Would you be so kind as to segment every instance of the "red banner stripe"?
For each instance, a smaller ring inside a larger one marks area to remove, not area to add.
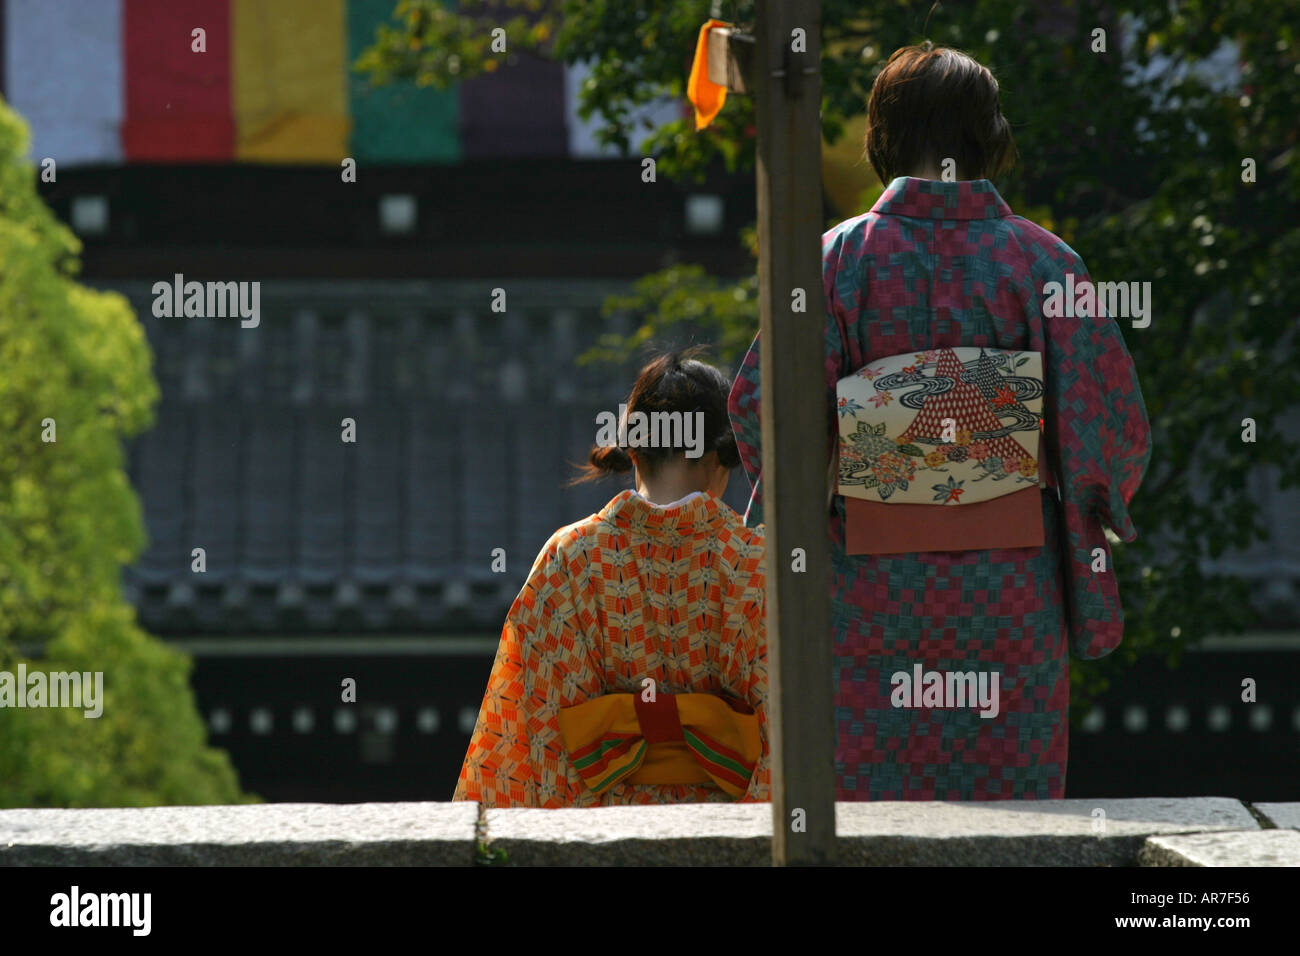
[[[123,38],[125,57],[126,116],[121,134],[127,161],[180,162],[229,162],[234,156],[235,131],[231,103],[230,49],[230,16],[228,0],[124,0]],[[204,29],[205,52],[195,52],[193,30]]]

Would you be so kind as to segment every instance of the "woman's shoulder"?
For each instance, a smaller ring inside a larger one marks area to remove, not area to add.
[[[741,516],[723,502],[718,501],[720,519],[715,537],[723,554],[731,556],[729,562],[737,572],[760,576],[764,573],[766,548],[764,525],[747,526]]]
[[[535,574],[541,569],[548,567],[569,569],[574,559],[589,551],[591,544],[602,523],[601,513],[594,513],[584,518],[561,527],[551,534],[536,556],[531,573]]]
[[[847,244],[856,245],[873,226],[881,221],[881,217],[873,211],[869,211],[845,220],[833,226],[822,234],[822,249],[824,255],[841,249]]]
[[[1043,226],[1019,215],[1011,215],[1002,220],[1015,236],[1019,246],[1032,265],[1051,271],[1066,269],[1084,270],[1083,261],[1079,254],[1060,237]]]
[[[765,525],[761,524],[754,526],[746,525],[742,516],[728,505],[718,499],[721,526],[728,535],[761,547],[765,541]]]
[[[548,541],[546,548],[559,553],[571,552],[577,549],[584,549],[587,543],[594,539],[606,523],[606,519],[599,511],[556,530]]]
[[[551,535],[543,549],[543,554],[572,555],[589,551],[593,545],[600,542],[601,537],[613,533],[619,523],[619,515],[628,510],[638,497],[634,491],[626,490],[618,494],[598,511],[560,528]]]
[[[1033,266],[1055,269],[1066,268],[1083,268],[1083,260],[1067,242],[1048,229],[1022,216],[1012,214],[985,220],[990,228],[1012,242],[1013,248],[1018,248],[1026,260]],[[875,243],[892,242],[887,231],[883,235],[879,230],[889,225],[889,217],[880,215],[873,210],[845,220],[828,229],[822,236],[822,252],[825,260],[840,260],[873,250]],[[995,247],[1006,247],[1004,242],[994,242]]]
[[[624,539],[628,533],[655,538],[674,533],[690,538],[710,535],[736,548],[742,556],[760,555],[766,543],[764,525],[747,526],[741,516],[721,499],[708,495],[693,497],[674,509],[650,504],[632,492],[623,492],[598,512],[560,528],[551,535],[539,556],[567,560],[587,554],[596,546],[608,547],[613,539]]]

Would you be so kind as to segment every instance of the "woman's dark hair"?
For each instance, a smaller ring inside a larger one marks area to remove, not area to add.
[[[704,430],[701,454],[716,450],[721,464],[729,468],[737,467],[740,460],[727,409],[730,382],[719,369],[696,358],[706,350],[701,345],[660,355],[642,369],[625,403],[627,414],[661,412],[688,414],[702,411]],[[592,446],[587,465],[583,466],[571,484],[597,479],[608,474],[631,471],[635,464],[625,446]],[[637,447],[637,460],[645,473],[652,474],[667,458],[684,453],[684,449],[667,447]]]
[[[920,46],[903,47],[894,52],[875,80],[869,100],[864,152],[883,184],[932,164],[937,168],[944,159],[954,159],[959,179],[982,179],[1001,173],[1015,161],[1015,147],[1008,122],[1000,111],[998,83],[991,72],[966,53],[950,48],[933,46],[928,41]]]

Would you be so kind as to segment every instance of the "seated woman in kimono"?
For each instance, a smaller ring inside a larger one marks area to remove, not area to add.
[[[1010,127],[1000,108],[998,83],[988,69],[960,51],[927,45],[898,49],[876,77],[869,101],[865,153],[885,188],[870,210],[839,224],[822,235],[825,376],[806,385],[826,395],[827,434],[809,450],[834,462],[828,531],[834,571],[831,589],[835,652],[837,800],[977,800],[1061,798],[1066,794],[1070,654],[1087,661],[1107,655],[1121,643],[1124,622],[1110,542],[1137,537],[1128,508],[1151,457],[1148,424],[1136,369],[1119,323],[1096,304],[1087,267],[1075,250],[1045,228],[1013,213],[991,181],[1015,156]],[[747,523],[762,522],[759,342],[756,338],[734,384],[729,405],[741,459],[753,487]]]
[[[681,352],[659,357],[643,369],[628,399],[617,437],[625,444],[597,443],[579,482],[635,469],[636,489],[619,492],[600,512],[558,530],[544,546],[510,611],[453,799],[477,801],[492,807],[565,807],[770,799],[765,709],[767,690],[763,529],[745,527],[739,516],[720,500],[739,458],[726,409],[729,382],[720,371]],[[649,420],[682,426],[650,433],[680,437],[679,447],[646,447],[636,423]]]

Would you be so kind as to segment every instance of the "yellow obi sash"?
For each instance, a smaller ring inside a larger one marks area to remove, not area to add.
[[[639,693],[614,693],[560,710],[558,717],[560,729],[572,766],[591,790],[599,795],[618,782],[638,784],[688,784],[713,782],[738,800],[747,791],[762,750],[758,718],[747,705],[710,694],[694,693],[677,695],[660,692],[647,702]]]

